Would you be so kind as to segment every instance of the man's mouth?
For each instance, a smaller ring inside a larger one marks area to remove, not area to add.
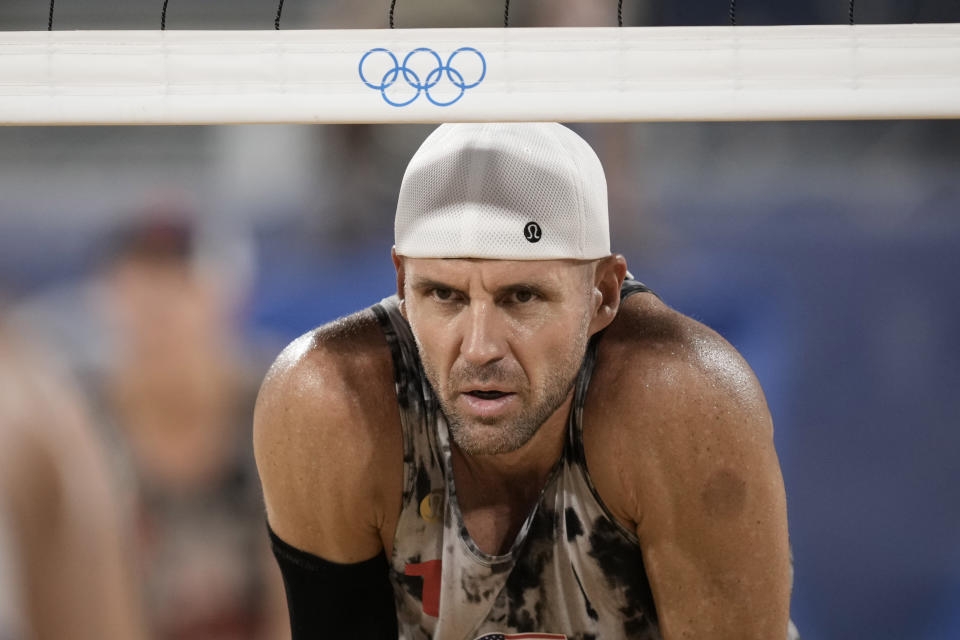
[[[500,398],[510,394],[509,392],[494,390],[473,390],[466,392],[469,395],[485,400],[490,400]]]
[[[513,409],[517,402],[517,393],[494,389],[471,389],[461,392],[462,410],[479,418],[493,419],[503,415]]]

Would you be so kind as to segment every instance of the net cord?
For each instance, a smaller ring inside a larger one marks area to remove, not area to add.
[[[908,25],[841,25],[701,27],[653,27],[207,31],[66,31],[0,32],[0,124],[125,124],[434,122],[515,120],[604,121],[717,121],[960,117],[960,24],[912,24]]]

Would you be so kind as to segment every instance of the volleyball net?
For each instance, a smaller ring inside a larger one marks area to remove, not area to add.
[[[960,24],[900,24],[890,25],[428,29],[221,31],[84,31],[0,32],[0,125],[306,123],[361,123],[554,120],[563,122],[960,118]]]

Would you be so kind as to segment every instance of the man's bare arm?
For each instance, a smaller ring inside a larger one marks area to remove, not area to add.
[[[639,537],[663,635],[668,640],[691,638],[768,640],[787,637],[791,577],[784,487],[773,442],[771,418],[756,377],[735,350],[714,332],[655,303],[649,305],[657,309],[644,325],[643,345],[622,369],[621,390],[630,389],[629,410],[620,414],[632,416],[633,425],[622,426],[618,444],[608,449],[618,456],[619,477],[608,481],[622,500],[624,516],[633,524]]]
[[[280,356],[264,380],[255,410],[254,447],[272,531],[272,547],[283,577],[293,640],[306,640],[325,636],[377,640],[396,637],[397,623],[388,560],[401,498],[402,457],[399,418],[393,391],[392,367],[385,340],[369,311],[317,330],[295,341]]]
[[[400,436],[398,422],[389,420],[383,391],[392,392],[392,372],[383,339],[372,318],[355,316],[339,323],[307,334],[290,344],[268,372],[259,394],[254,417],[254,447],[270,524],[275,533],[290,545],[333,562],[352,563],[375,557],[383,547],[381,533],[395,501],[398,511],[400,495],[392,496],[384,487],[394,481],[399,488],[401,469]]]

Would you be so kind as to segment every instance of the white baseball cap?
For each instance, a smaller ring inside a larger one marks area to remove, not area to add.
[[[594,259],[610,255],[606,180],[600,162],[592,148],[573,131],[557,123],[468,123],[441,125],[428,136],[408,164],[401,185],[395,219],[395,250],[400,256],[452,258],[463,257],[515,260]]]

